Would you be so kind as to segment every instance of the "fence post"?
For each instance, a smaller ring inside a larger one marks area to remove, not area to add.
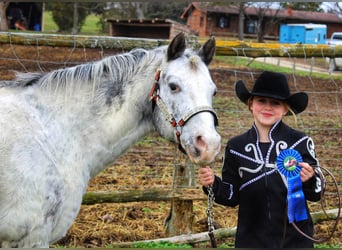
[[[173,198],[171,201],[169,214],[165,220],[165,228],[167,236],[174,236],[184,234],[188,234],[192,233],[192,227],[194,218],[193,207],[193,200],[183,200],[180,198]],[[195,171],[194,166],[187,158],[182,162],[186,161],[183,164],[179,163],[175,163],[173,177],[173,192],[181,192],[181,188],[182,189],[195,186]]]

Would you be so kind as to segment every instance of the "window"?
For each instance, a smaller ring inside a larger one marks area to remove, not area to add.
[[[342,40],[342,35],[340,34],[334,34],[332,38],[336,40]]]
[[[202,15],[200,18],[200,27],[203,27],[204,25],[204,18]]]
[[[257,33],[257,29],[258,21],[256,20],[252,20],[248,19],[247,21],[246,19],[246,33],[252,34],[256,34]]]
[[[229,20],[227,16],[219,16],[217,20],[217,27],[221,28],[225,28],[229,27]]]

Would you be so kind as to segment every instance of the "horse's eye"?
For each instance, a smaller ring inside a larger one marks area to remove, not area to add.
[[[213,94],[213,96],[216,96],[217,92],[216,89]]]
[[[179,86],[173,83],[171,83],[170,82],[169,87],[172,92],[179,92],[180,90]]]

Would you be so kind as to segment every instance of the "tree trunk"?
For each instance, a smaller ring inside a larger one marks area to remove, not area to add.
[[[263,18],[261,18],[259,17],[257,28],[257,41],[258,43],[262,43],[265,41],[263,40],[264,36],[263,38],[264,27],[262,23],[263,23]]]
[[[145,3],[143,2],[137,2],[136,4],[135,2],[136,14],[136,18],[139,19],[144,19],[144,13],[143,8]]]
[[[73,35],[77,35],[78,33],[78,2],[75,2],[73,6],[73,24],[72,33]]]
[[[244,18],[245,20],[244,11],[244,2],[241,2],[239,6],[239,23],[238,34],[238,38],[240,41],[244,40]]]
[[[8,31],[8,25],[6,13],[7,8],[9,4],[9,2],[7,1],[2,1],[4,2],[0,2],[0,31]]]

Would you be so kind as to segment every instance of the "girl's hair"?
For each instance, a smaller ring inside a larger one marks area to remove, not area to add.
[[[289,103],[284,102],[285,105],[288,110],[288,114],[289,112],[294,118],[295,126],[298,127],[297,118],[297,117],[295,113],[288,104]],[[251,112],[251,107],[253,99],[254,96],[252,96],[248,99],[247,104],[248,108]]]
[[[295,113],[285,101],[285,104],[288,110],[288,114],[289,112],[294,118],[295,126],[298,127],[297,117]]]

